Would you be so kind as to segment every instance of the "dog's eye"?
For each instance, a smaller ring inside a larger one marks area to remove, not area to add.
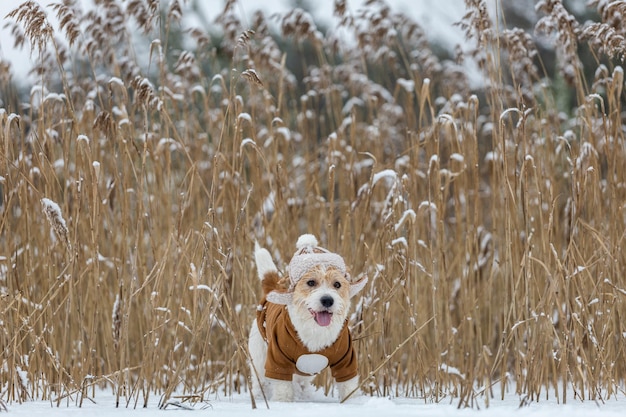
[[[338,282],[336,282],[333,284],[334,288],[338,289],[341,288],[341,283],[337,281]]]
[[[314,287],[316,285],[316,281],[311,279],[312,280],[308,280],[306,284],[310,287]]]

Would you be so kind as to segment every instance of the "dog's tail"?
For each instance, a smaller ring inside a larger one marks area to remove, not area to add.
[[[263,294],[265,296],[272,291],[280,291],[283,287],[277,268],[273,261],[271,256],[268,250],[259,246],[258,242],[255,242],[255,259],[259,280],[260,278],[262,284]]]

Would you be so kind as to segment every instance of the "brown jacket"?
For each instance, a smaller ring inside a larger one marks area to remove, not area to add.
[[[259,330],[262,336],[268,343],[268,352],[265,367],[265,375],[270,378],[290,381],[294,373],[306,375],[295,366],[299,358],[304,355],[316,354],[326,357],[333,376],[337,382],[344,382],[358,375],[357,360],[352,344],[351,336],[346,322],[334,344],[318,352],[310,352],[301,342],[288,314],[286,306],[272,303],[263,298],[257,312],[257,322]]]

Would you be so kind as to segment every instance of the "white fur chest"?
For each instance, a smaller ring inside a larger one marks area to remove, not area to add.
[[[297,358],[296,365],[297,370],[305,374],[310,375],[314,375],[319,373],[328,366],[329,362],[325,356],[318,354],[304,354]]]

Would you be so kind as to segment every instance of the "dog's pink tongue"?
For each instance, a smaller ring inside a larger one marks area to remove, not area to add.
[[[315,320],[318,325],[323,326],[327,326],[330,324],[332,315],[331,313],[324,311],[320,311],[322,312],[316,312],[314,315]]]

